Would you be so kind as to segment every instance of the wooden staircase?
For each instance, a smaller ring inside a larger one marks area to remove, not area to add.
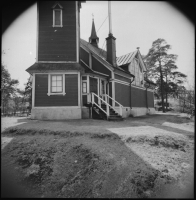
[[[123,120],[122,116],[120,116],[117,112],[116,113],[114,109],[110,108],[109,109],[109,114],[108,118],[107,116],[98,106],[94,104],[92,108],[93,108],[93,113],[92,111],[93,118],[100,119],[102,119],[110,121],[121,121]],[[105,104],[101,104],[101,108],[105,111],[106,111],[106,106]]]
[[[92,98],[93,96],[92,107],[92,117],[98,119],[102,119],[110,121],[121,121],[123,120],[122,115],[121,113],[121,115],[111,106],[105,101],[99,97],[95,94],[93,92]],[[99,104],[97,104],[94,100],[94,96],[96,96],[100,99],[101,103]],[[122,114],[122,109],[121,112]],[[122,106],[121,104],[120,106]]]

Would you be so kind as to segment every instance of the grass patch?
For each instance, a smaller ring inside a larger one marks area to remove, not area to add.
[[[4,149],[2,155],[2,163],[7,164],[13,163],[16,173],[21,173],[21,180],[23,180],[23,184],[27,184],[31,187],[38,191],[40,197],[67,198],[139,198],[149,198],[155,196],[158,190],[157,185],[163,185],[172,179],[171,178],[154,169],[146,163],[126,146],[117,134],[93,133],[84,133],[64,131],[58,131],[10,128],[3,132],[3,135],[9,135],[15,137]]]

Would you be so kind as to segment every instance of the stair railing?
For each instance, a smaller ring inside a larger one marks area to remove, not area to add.
[[[119,113],[118,111],[119,115],[123,116],[122,115],[122,110],[123,106],[118,102],[114,99],[108,95],[106,94],[101,95],[104,96],[105,96],[105,101],[107,99],[108,104],[109,103],[109,99],[112,99],[110,100],[114,101],[114,106],[115,104],[115,103],[119,105]],[[112,108],[115,110],[115,109],[113,106]]]
[[[105,101],[100,97],[96,94],[95,93],[91,93],[92,95],[92,104],[94,104],[106,114],[107,118],[107,120],[110,115],[110,113],[109,108],[110,108],[114,109],[117,113],[119,112],[110,105],[110,104]],[[101,107],[101,102],[103,102],[106,106],[106,111],[104,111]],[[95,101],[95,96],[98,98],[98,102],[100,102],[100,105],[98,105]]]

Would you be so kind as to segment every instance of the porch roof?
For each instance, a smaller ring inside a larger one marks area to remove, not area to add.
[[[85,69],[78,63],[35,63],[27,69],[26,70],[27,72],[31,74],[37,72],[41,72],[58,71],[70,70],[79,71],[84,71]]]

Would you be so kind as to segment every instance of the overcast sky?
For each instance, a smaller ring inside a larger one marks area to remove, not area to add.
[[[178,54],[177,65],[180,71],[188,76],[189,85],[194,85],[195,63],[194,54],[195,56],[194,25],[182,14],[175,8],[166,2],[152,1],[114,1],[111,3],[112,13],[112,30],[113,34],[116,39],[116,49],[117,57],[133,51],[139,46],[142,55],[146,55],[151,47],[153,42],[159,38],[165,39],[173,48],[168,53]],[[36,4],[35,4],[27,10],[18,17],[3,34],[2,39],[2,49],[5,50],[6,54],[2,55],[2,61],[7,67],[13,79],[18,79],[20,83],[19,87],[24,90],[24,84],[30,75],[25,70],[36,62],[36,21],[37,17],[36,8]],[[95,26],[99,40],[99,48],[105,47],[104,43],[105,39],[108,35],[109,31],[108,15],[108,1],[87,1],[86,3],[82,3],[80,18],[81,38],[88,41],[88,39],[91,33],[92,21],[92,13],[94,17]],[[106,18],[105,24],[102,24]]]

